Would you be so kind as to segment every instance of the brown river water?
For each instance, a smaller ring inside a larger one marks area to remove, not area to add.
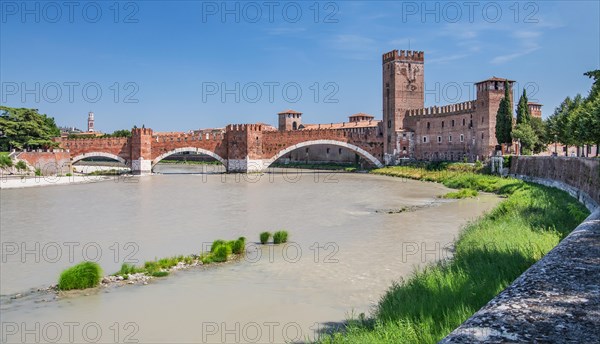
[[[268,343],[299,342],[315,338],[322,331],[337,326],[350,316],[370,312],[390,285],[428,262],[451,257],[448,248],[464,225],[497,205],[499,198],[481,193],[477,198],[462,200],[441,200],[436,197],[451,191],[442,185],[374,175],[289,170],[260,175],[190,174],[206,167],[161,165],[155,168],[159,175],[86,184],[7,190],[0,191],[2,256],[0,278],[1,342],[120,343],[207,343],[240,342]],[[87,259],[97,261],[108,275],[117,271],[123,262],[139,262],[173,255],[198,253],[215,239],[234,239],[244,235],[248,240],[248,256],[240,261],[217,266],[180,271],[146,285],[102,289],[57,298],[51,293],[28,291],[53,285],[64,268]],[[255,246],[260,231],[286,229],[290,234],[288,245]],[[410,211],[397,213],[403,207],[412,207]]]

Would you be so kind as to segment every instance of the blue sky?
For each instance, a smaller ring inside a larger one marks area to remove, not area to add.
[[[0,3],[0,58],[1,104],[15,107],[32,107],[56,118],[59,124],[84,128],[88,110],[96,113],[96,129],[108,132],[143,124],[158,131],[176,131],[223,126],[230,123],[276,122],[276,113],[287,108],[303,111],[305,123],[339,122],[356,112],[366,112],[381,118],[381,54],[394,49],[411,49],[425,51],[426,106],[440,105],[473,99],[471,83],[493,76],[506,77],[518,81],[518,93],[525,86],[531,98],[544,104],[545,117],[566,97],[588,92],[591,82],[583,73],[600,67],[600,9],[597,1],[463,2],[362,2],[358,1],[304,2],[230,2],[164,1],[108,2],[68,2],[4,1]]]

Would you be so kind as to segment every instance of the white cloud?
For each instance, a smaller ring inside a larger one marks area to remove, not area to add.
[[[525,47],[520,51],[514,53],[498,56],[492,59],[491,62],[493,64],[502,64],[515,59],[532,53],[541,48],[537,45],[533,43],[531,46]]]

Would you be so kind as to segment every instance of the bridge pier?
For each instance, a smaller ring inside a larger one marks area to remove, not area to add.
[[[262,172],[266,170],[268,166],[268,160],[258,159],[250,159],[247,157],[244,159],[228,159],[226,168],[227,172],[234,173],[243,173]]]
[[[151,160],[147,160],[142,157],[139,158],[141,159],[136,160],[132,160],[130,163],[131,173],[135,175],[147,175],[152,173],[152,162]]]

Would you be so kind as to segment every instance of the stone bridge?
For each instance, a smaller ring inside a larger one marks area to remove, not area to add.
[[[56,140],[60,143],[60,148],[70,150],[72,164],[87,157],[108,157],[128,165],[134,174],[142,174],[151,173],[153,167],[163,159],[175,153],[194,152],[209,155],[222,163],[228,172],[258,172],[266,170],[273,162],[296,149],[309,146],[326,144],[339,146],[355,152],[367,162],[377,167],[383,166],[383,137],[377,135],[376,131],[354,132],[333,129],[293,130],[278,131],[260,124],[238,124],[227,126],[222,132],[185,133],[181,132],[165,133],[155,132],[148,128],[133,128],[131,138],[77,138],[73,139],[61,138]]]

